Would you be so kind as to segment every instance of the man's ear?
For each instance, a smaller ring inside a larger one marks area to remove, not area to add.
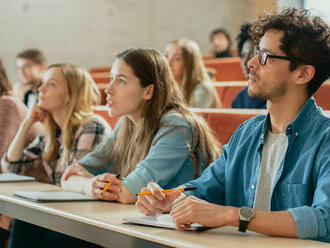
[[[154,90],[154,84],[151,84],[146,87],[144,89],[143,99],[146,100],[150,100],[152,98]]]
[[[297,74],[295,80],[296,84],[301,85],[306,84],[313,78],[315,74],[315,70],[314,66],[310,65],[302,65],[297,68]]]

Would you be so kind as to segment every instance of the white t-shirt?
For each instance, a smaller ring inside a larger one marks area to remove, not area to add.
[[[288,146],[288,140],[287,136],[283,133],[279,134],[274,134],[269,130],[263,147],[261,162],[259,170],[259,176],[258,181],[254,203],[254,209],[261,210],[270,211],[270,207],[272,194],[273,190],[273,184],[277,173],[281,163],[286,153]]]

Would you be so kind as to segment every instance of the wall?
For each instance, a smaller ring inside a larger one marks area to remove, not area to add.
[[[121,50],[133,47],[150,47],[163,50],[166,43],[174,39],[184,37],[196,40],[200,45],[204,53],[209,51],[208,34],[215,27],[222,26],[227,28],[234,37],[238,34],[240,23],[253,20],[253,0],[165,0],[68,0],[0,0],[0,56],[7,67],[12,81],[15,81],[15,55],[23,49],[33,47],[42,49],[46,54],[48,63],[63,62],[70,62],[88,68],[95,66],[109,65],[113,60],[115,54]]]

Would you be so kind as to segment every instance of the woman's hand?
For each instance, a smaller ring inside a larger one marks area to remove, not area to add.
[[[185,195],[179,191],[175,191],[166,194],[162,192],[163,189],[157,184],[153,182],[150,182],[146,188],[142,188],[141,192],[151,192],[151,194],[149,195],[142,196],[138,196],[138,199],[135,205],[138,210],[148,216],[152,216],[170,211],[173,203],[178,200],[184,199]]]
[[[119,194],[121,191],[122,186],[122,182],[120,178],[119,180],[116,175],[108,173],[104,173],[104,174],[99,175],[94,178],[92,184],[92,193],[93,197],[103,200],[110,201],[118,201],[120,197]],[[106,191],[103,190],[107,187]]]
[[[62,176],[61,181],[65,181],[69,179],[69,177],[74,176],[79,176],[88,178],[92,178],[93,176],[92,174],[87,171],[84,167],[78,164],[74,164],[76,165],[72,165],[65,169],[65,170]]]
[[[29,125],[31,125],[34,123],[39,121],[42,122],[49,116],[49,113],[46,111],[42,109],[37,105],[39,104],[34,104],[33,107],[31,107],[26,117],[23,122]]]

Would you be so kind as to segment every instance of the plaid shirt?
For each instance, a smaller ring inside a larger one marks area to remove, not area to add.
[[[1,165],[3,172],[11,172],[34,176],[39,181],[60,185],[61,176],[66,168],[70,165],[81,159],[85,155],[95,149],[98,144],[102,141],[104,136],[108,134],[109,126],[105,123],[95,119],[87,122],[78,129],[73,142],[69,160],[64,164],[62,164],[59,157],[51,161],[46,161],[41,158],[44,150],[45,145],[44,136],[38,136],[29,146],[24,149],[21,159],[19,161],[11,162],[7,161],[7,153],[5,153],[1,161]],[[63,152],[63,147],[59,138],[58,137],[59,146],[59,154]],[[59,132],[57,136],[60,137]]]

